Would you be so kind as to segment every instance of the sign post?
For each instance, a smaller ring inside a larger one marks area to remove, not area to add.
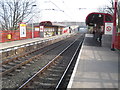
[[[44,37],[44,26],[40,26],[40,37]]]

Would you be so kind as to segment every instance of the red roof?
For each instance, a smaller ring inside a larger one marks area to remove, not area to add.
[[[48,26],[59,26],[64,27],[65,25],[60,23],[56,23],[58,22],[54,23],[50,21],[43,21],[39,23],[41,24],[39,25]]]
[[[107,13],[103,13],[93,12],[94,13],[90,13],[86,18],[86,25],[93,26],[94,26],[94,24],[104,25],[105,22],[112,22],[113,20],[113,16]]]

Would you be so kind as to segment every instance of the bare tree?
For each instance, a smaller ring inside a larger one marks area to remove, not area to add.
[[[110,0],[109,3],[110,1],[110,6],[106,6],[106,12],[113,15],[114,11],[114,0]]]
[[[106,6],[102,6],[104,7],[99,7],[97,10],[102,13],[105,13],[106,11]]]
[[[109,0],[110,4],[109,6],[107,5],[106,5],[102,7],[98,8],[98,11],[104,13],[108,13],[112,15],[113,15],[114,11],[114,0]]]
[[[106,5],[108,6],[103,6],[102,8],[98,8],[98,11],[104,13],[108,13],[112,15],[113,15],[114,11],[114,0],[109,0],[110,4],[110,6]],[[118,8],[117,12],[118,18],[117,16],[118,20],[118,28],[120,28],[120,0],[118,3]]]
[[[0,24],[3,30],[16,30],[18,28],[18,24],[24,20],[31,14],[33,9],[33,5],[35,4],[35,1],[27,0],[1,0],[0,3]]]

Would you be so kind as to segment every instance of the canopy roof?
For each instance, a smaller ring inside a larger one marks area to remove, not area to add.
[[[94,13],[90,13],[86,18],[86,25],[90,26],[94,26],[96,24],[97,25],[101,25],[102,27],[105,23],[106,22],[112,22],[113,20],[113,19],[112,15],[111,15],[107,13],[102,13],[92,12]]]
[[[58,23],[54,23],[50,21],[44,21],[40,22],[40,25],[47,26],[54,26],[65,27],[65,25]]]

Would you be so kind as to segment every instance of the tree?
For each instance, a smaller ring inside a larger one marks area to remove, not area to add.
[[[109,0],[110,4],[109,6],[107,5],[106,5],[102,7],[98,8],[98,11],[104,13],[108,13],[112,15],[113,15],[114,11],[114,0]]]
[[[109,7],[108,5],[98,8],[98,11],[101,12],[108,13],[112,15],[113,15],[114,11],[114,0],[111,0],[109,1],[110,3]],[[117,12],[119,16],[120,14],[120,0],[118,3],[118,9]]]
[[[3,30],[16,30],[18,28],[18,24],[24,20],[28,17],[30,17],[28,16],[32,13],[33,9],[33,6],[35,2],[36,1],[26,0],[1,0],[0,3],[0,25]]]
[[[110,0],[110,6],[108,6],[108,5],[101,8],[98,8],[98,11],[104,13],[108,13],[112,15],[113,15],[114,11],[114,0]],[[117,12],[118,18],[117,16],[118,20],[118,27],[120,30],[120,0],[118,3],[118,8]]]

